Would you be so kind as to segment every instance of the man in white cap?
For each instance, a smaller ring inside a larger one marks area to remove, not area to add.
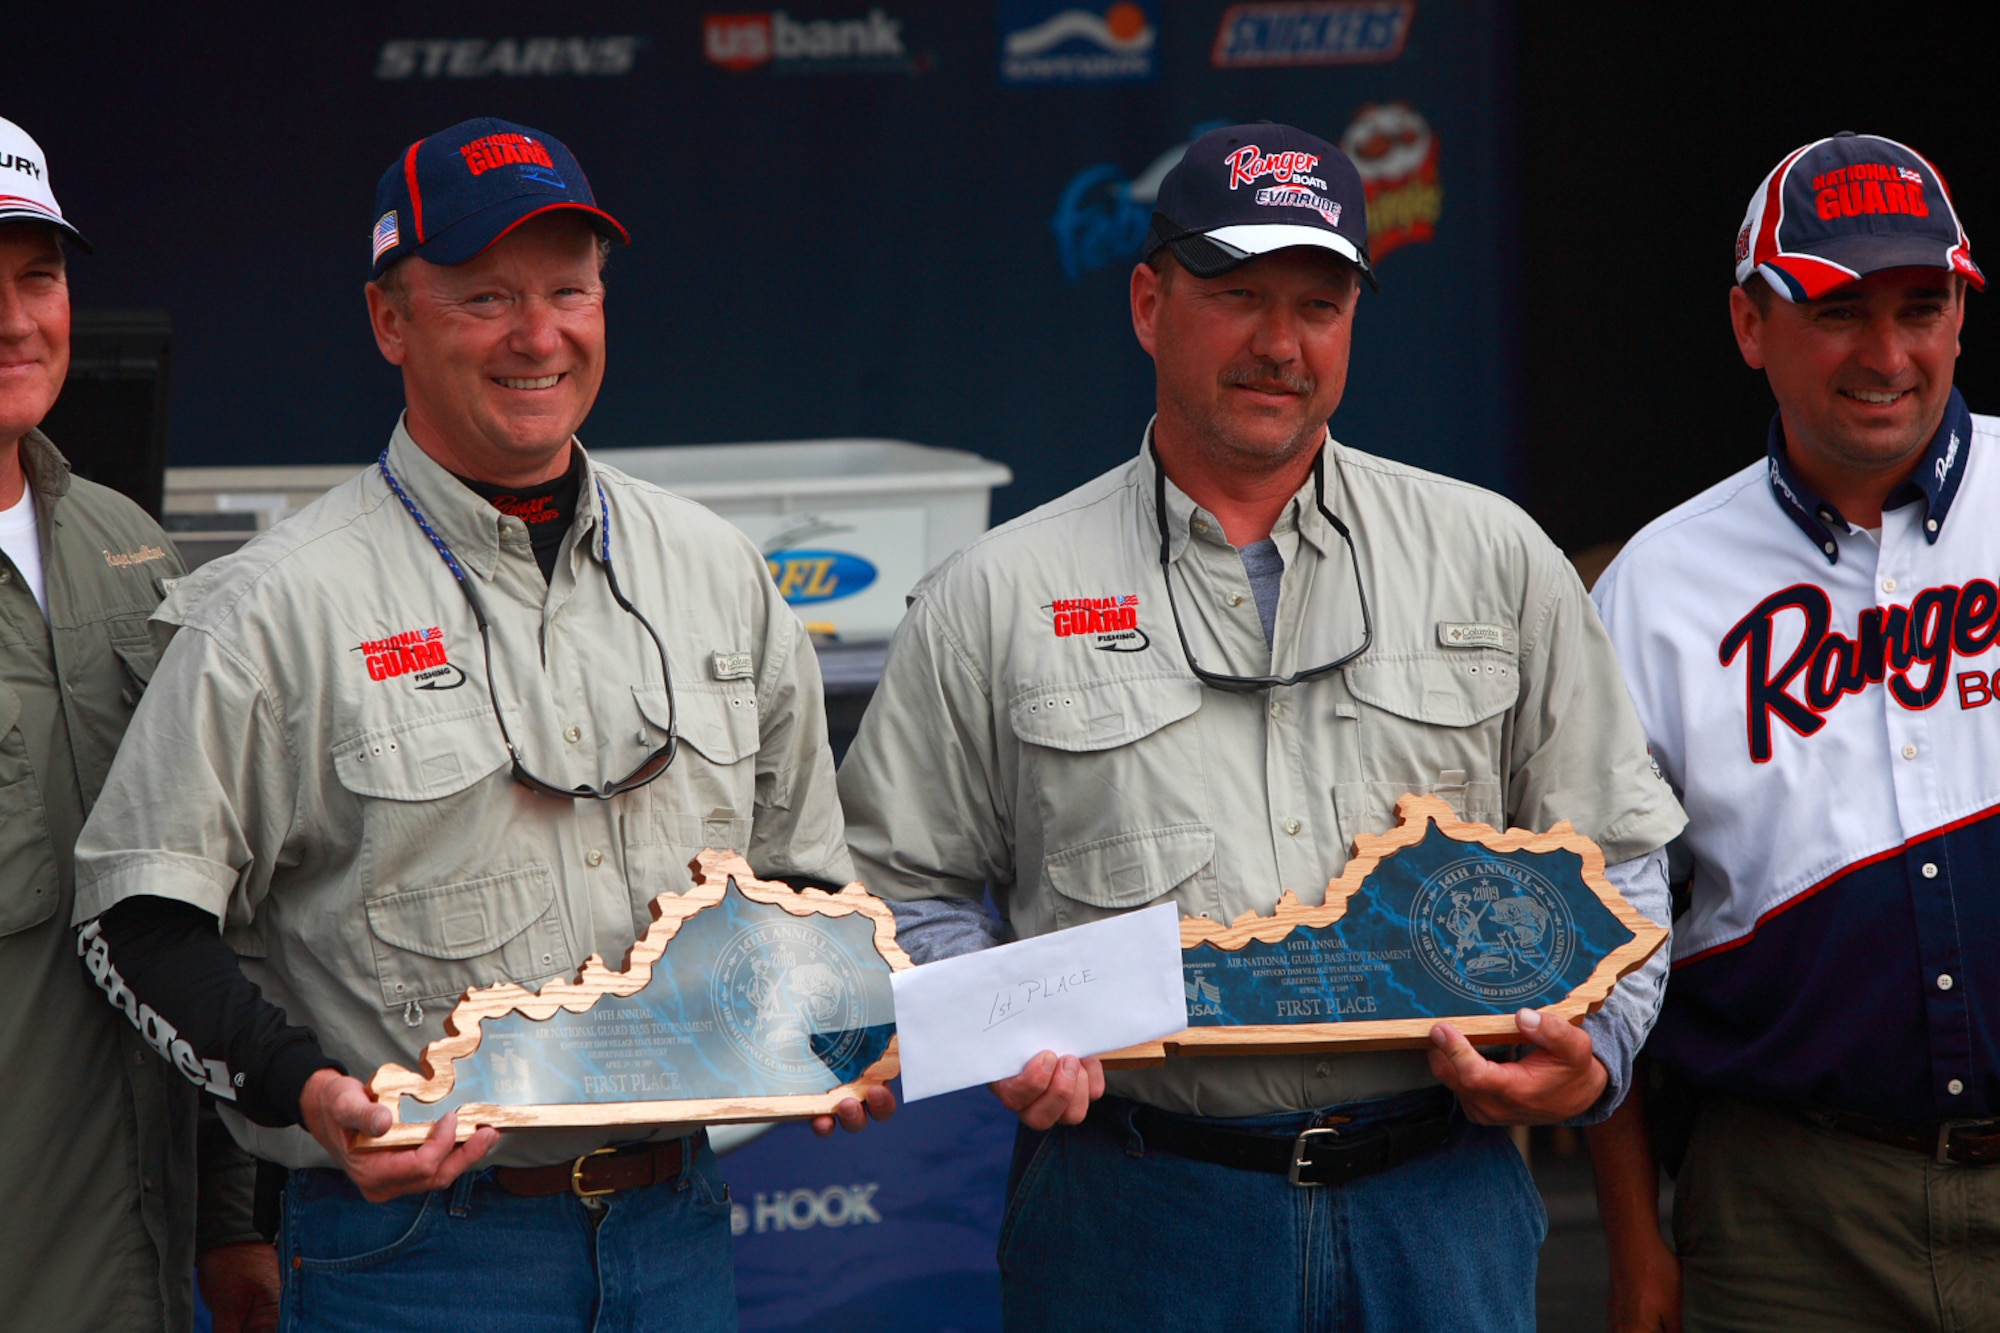
[[[58,397],[68,369],[70,314],[64,243],[90,249],[50,191],[46,157],[25,130],[0,118],[0,1124],[0,1213],[9,1219],[0,1253],[0,1309],[9,1328],[184,1331],[192,1322],[191,1272],[197,1267],[218,1330],[275,1326],[276,1255],[251,1226],[252,1164],[201,1104],[202,1095],[102,1002],[77,964],[72,914],[74,844],[161,650],[147,619],[183,566],[159,526],[124,496],[71,474],[63,455],[37,428]]]

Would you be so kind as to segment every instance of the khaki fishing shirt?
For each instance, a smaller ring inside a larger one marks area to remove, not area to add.
[[[622,589],[657,630],[670,660],[680,750],[662,778],[610,801],[550,799],[515,782],[488,690],[486,653],[472,611],[436,547],[372,466],[233,555],[203,567],[181,583],[157,617],[178,627],[79,847],[78,920],[139,894],[181,899],[219,916],[252,981],[364,1082],[387,1060],[413,1067],[467,987],[572,977],[592,952],[617,965],[650,923],[653,896],[690,887],[688,864],[703,847],[739,849],[762,875],[849,880],[817,664],[808,639],[746,536],[705,509],[587,459],[573,529],[545,582],[521,519],[500,513],[422,452],[399,424],[388,451],[396,478],[475,584],[489,619],[493,677],[508,727],[530,772],[558,786],[600,785],[628,774],[666,739],[670,697],[653,637],[614,601],[602,559],[599,487],[609,505],[611,561]],[[491,1161],[519,1165],[555,1162],[637,1134],[538,1131],[506,1135]],[[330,1164],[303,1128],[264,1129],[230,1113],[231,1128],[255,1154],[293,1166]]]
[[[1236,693],[1204,685],[1188,670],[1163,582],[1151,452],[974,542],[920,583],[892,645],[884,677],[840,776],[850,847],[863,882],[888,899],[979,898],[988,884],[1017,936],[1037,935],[1169,899],[1185,914],[1223,920],[1272,910],[1283,890],[1314,906],[1346,864],[1355,835],[1389,830],[1404,792],[1436,793],[1468,820],[1541,829],[1568,818],[1616,863],[1654,851],[1679,833],[1685,817],[1651,764],[1608,640],[1572,567],[1533,522],[1506,500],[1470,485],[1344,448],[1329,439],[1324,456],[1325,504],[1351,528],[1373,631],[1372,644],[1344,669],[1292,687]],[[1271,533],[1285,560],[1274,640],[1267,646],[1242,561],[1214,518],[1167,484],[1167,543],[1181,625],[1204,670],[1281,677],[1338,659],[1365,641],[1356,565],[1345,542],[1319,512],[1309,477]],[[1191,1058],[1109,1076],[1111,1090],[1185,1114],[1246,1116],[1374,1098],[1434,1082],[1421,1051],[1336,1056]]]
[[[250,1162],[224,1140],[218,1153],[205,1138],[197,1167],[198,1093],[103,999],[78,959],[71,919],[74,844],[157,660],[164,636],[147,623],[167,584],[183,572],[179,555],[157,525],[125,497],[77,477],[47,438],[31,430],[18,446],[37,515],[48,605],[46,617],[12,562],[0,555],[0,1128],[0,1324],[11,1329],[180,1330],[192,1323],[191,1274],[198,1250],[252,1239]]]

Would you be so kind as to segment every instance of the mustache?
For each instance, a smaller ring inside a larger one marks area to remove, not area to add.
[[[1316,380],[1311,376],[1273,363],[1266,362],[1250,365],[1232,367],[1221,373],[1220,382],[1226,387],[1253,387],[1266,388],[1275,384],[1292,393],[1309,397],[1316,390]]]

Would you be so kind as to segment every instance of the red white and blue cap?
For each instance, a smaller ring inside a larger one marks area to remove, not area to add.
[[[1943,268],[1960,273],[1976,289],[1985,285],[1943,178],[1930,161],[1906,145],[1883,137],[1845,132],[1794,149],[1765,179],[1752,198],[1736,243],[1736,280],[1740,286],[1755,273],[1787,301],[1813,301],[1872,272],[1899,267]]]
[[[49,184],[46,158],[36,141],[23,129],[9,120],[0,117],[0,223],[37,222],[51,226],[74,241],[83,251],[90,252],[92,248],[76,227],[65,218]]]
[[[1375,285],[1368,253],[1366,194],[1356,167],[1335,145],[1293,127],[1266,122],[1222,127],[1198,137],[1161,181],[1145,250],[1147,258],[1165,246],[1186,270],[1199,277],[1215,277],[1267,253],[1299,245],[1327,249],[1352,263]]]
[[[625,228],[597,205],[586,175],[570,151],[558,139],[534,129],[493,118],[471,119],[413,143],[383,175],[376,191],[375,221],[371,233],[371,280],[378,279],[389,266],[413,255],[444,267],[469,261],[530,218],[555,210],[578,210],[601,234],[621,242],[630,242]]]

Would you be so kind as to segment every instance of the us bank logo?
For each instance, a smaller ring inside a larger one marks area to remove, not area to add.
[[[1157,76],[1156,50],[1159,18],[1156,4],[1119,0],[1107,5],[1063,3],[1059,0],[1001,0],[997,13],[1000,37],[1000,79],[1003,85],[1127,82],[1152,82]]]

